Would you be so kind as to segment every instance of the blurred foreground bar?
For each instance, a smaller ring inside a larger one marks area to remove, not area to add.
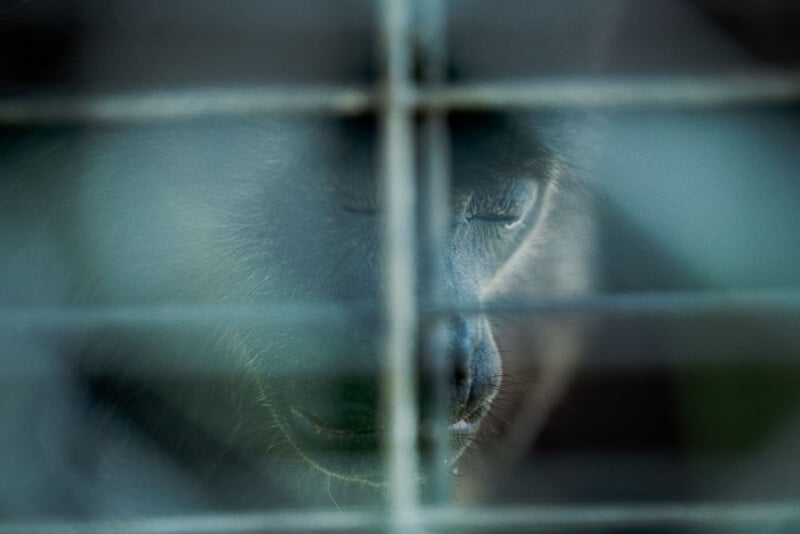
[[[746,74],[640,78],[539,80],[524,82],[503,82],[444,86],[440,88],[420,89],[409,95],[409,106],[422,109],[481,110],[511,109],[547,110],[551,109],[642,108],[700,108],[768,104],[786,104],[800,101],[800,72],[782,71],[778,72],[750,72]],[[313,113],[350,115],[376,109],[376,97],[370,90],[358,87],[313,87],[284,87],[209,89],[188,89],[115,95],[35,96],[0,99],[0,124],[13,125],[88,122],[143,122],[155,120],[181,120],[213,116],[247,116],[255,114],[274,114]]]

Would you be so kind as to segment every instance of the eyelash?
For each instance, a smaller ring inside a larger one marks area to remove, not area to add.
[[[499,223],[510,224],[519,220],[520,216],[516,214],[496,213],[486,213],[484,214],[474,214],[468,217],[467,221],[480,221],[501,224]]]
[[[467,216],[467,221],[489,224],[500,226],[501,225],[509,229],[521,220],[522,215],[510,205],[495,205],[493,206],[478,206]]]
[[[478,206],[475,210],[466,217],[466,221],[472,223],[480,223],[502,227],[507,230],[511,230],[522,222],[522,214],[517,212],[510,204],[505,206],[483,207]],[[343,205],[342,208],[347,213],[358,215],[374,215],[378,214],[380,210],[374,206]]]

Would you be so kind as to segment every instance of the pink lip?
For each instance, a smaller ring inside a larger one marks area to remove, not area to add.
[[[473,431],[477,425],[477,422],[468,422],[464,419],[462,419],[452,424],[448,428],[449,431],[460,433],[468,433]]]

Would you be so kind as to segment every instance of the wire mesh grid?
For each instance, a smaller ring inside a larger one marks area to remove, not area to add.
[[[784,71],[743,75],[654,79],[556,80],[509,84],[444,85],[442,79],[444,21],[441,1],[423,1],[422,28],[414,28],[411,1],[385,0],[381,3],[381,54],[385,74],[376,88],[350,87],[269,88],[179,91],[86,98],[21,98],[0,100],[0,125],[25,125],[70,122],[141,122],[215,116],[311,113],[342,115],[376,112],[381,118],[382,179],[386,189],[384,266],[387,281],[384,297],[387,327],[383,389],[387,398],[389,429],[386,443],[389,515],[380,511],[278,512],[158,518],[130,521],[0,523],[0,532],[129,532],[134,533],[320,531],[371,531],[384,528],[398,533],[427,529],[581,529],[629,527],[744,527],[800,521],[800,503],[794,501],[759,503],[503,507],[460,509],[449,504],[446,489],[440,490],[439,506],[422,506],[415,474],[420,460],[415,452],[416,414],[413,368],[416,325],[421,314],[441,314],[457,310],[438,298],[428,302],[417,302],[413,264],[417,247],[414,220],[415,203],[421,198],[438,206],[439,220],[433,222],[423,242],[434,249],[444,238],[441,230],[447,225],[448,143],[445,113],[456,110],[607,108],[687,108],[796,103],[800,98],[800,74]],[[652,313],[726,309],[800,309],[800,291],[793,289],[774,291],[599,295],[458,306],[457,311],[472,313]],[[191,322],[212,323],[220,319],[269,321],[271,317],[335,317],[342,309],[337,303],[290,303],[265,306],[48,308],[0,308],[0,322],[18,328],[41,324],[73,328],[82,324]],[[429,190],[416,192],[413,177],[415,164],[413,116],[419,111],[426,117],[423,150]],[[410,76],[414,51],[429,59],[422,87]],[[445,489],[447,472],[441,470],[433,478]]]

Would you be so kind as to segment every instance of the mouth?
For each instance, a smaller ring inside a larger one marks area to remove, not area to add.
[[[290,405],[290,411],[294,425],[306,434],[322,438],[336,439],[340,438],[359,439],[381,436],[379,435],[387,430],[384,425],[368,425],[359,427],[343,428],[326,422],[321,418],[306,410]],[[478,413],[463,417],[447,427],[448,431],[455,434],[471,434],[475,432],[483,415],[484,410],[480,410]]]
[[[269,391],[267,404],[287,444],[309,465],[336,479],[361,482],[381,487],[385,482],[386,468],[385,444],[391,424],[381,411],[381,400],[378,386],[372,374],[324,377],[310,375],[307,381],[295,381]],[[435,419],[430,396],[420,392],[418,430],[415,449],[423,466],[433,461],[454,465],[477,436],[482,420],[489,410],[497,384],[487,379],[460,390],[461,397],[446,398],[446,406],[441,406],[445,420]],[[443,452],[448,458],[441,458]],[[453,388],[449,393],[455,395]]]
[[[463,415],[455,422],[449,425],[448,429],[451,433],[459,436],[470,435],[474,435],[484,417],[489,411],[491,404],[492,396],[482,402],[475,408],[465,415]]]
[[[316,414],[308,409],[289,404],[285,420],[285,431],[299,453],[313,465],[332,475],[340,474],[346,478],[362,477],[371,482],[377,482],[381,479],[380,460],[380,448],[383,429],[379,426],[363,420],[333,421]]]
[[[379,487],[385,483],[384,478],[382,447],[387,425],[367,419],[345,419],[335,421],[328,417],[323,417],[308,409],[292,403],[286,403],[281,426],[285,434],[296,450],[309,464],[335,478]],[[452,456],[447,463],[454,463],[475,435],[485,410],[480,410],[462,417],[446,426],[452,449]],[[425,454],[425,439],[420,437],[420,454]]]
[[[308,411],[298,408],[294,405],[290,405],[290,412],[297,427],[305,433],[317,436],[331,438],[359,438],[375,436],[384,429],[375,425],[349,428],[340,428],[324,421],[319,417]]]
[[[367,424],[362,421],[359,425],[353,424],[347,425],[330,422],[308,410],[300,408],[294,405],[289,405],[289,417],[287,422],[291,432],[305,444],[307,449],[316,450],[335,450],[341,453],[345,452],[362,454],[367,453],[375,454],[380,448],[382,437],[387,430],[386,426],[379,423]],[[461,418],[447,426],[447,430],[454,442],[463,445],[464,438],[471,438],[476,433],[481,420],[486,410],[482,409]],[[459,451],[455,451],[457,456]]]

